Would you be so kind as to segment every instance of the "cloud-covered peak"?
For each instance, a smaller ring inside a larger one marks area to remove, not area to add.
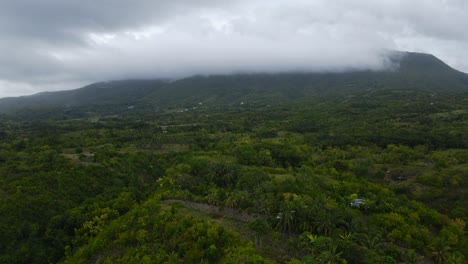
[[[177,78],[195,74],[235,73],[241,72],[316,71],[340,71],[352,69],[378,69],[387,65],[385,50],[411,50],[433,53],[459,70],[468,71],[467,31],[468,21],[468,4],[462,0],[373,1],[369,0],[347,1],[306,0],[238,1],[179,0],[163,1],[83,0],[79,1],[43,0],[34,1],[18,0],[2,2],[0,10],[0,32],[3,36],[0,45],[0,96],[28,94],[43,90],[69,89],[94,81],[129,78],[155,78],[162,77]]]

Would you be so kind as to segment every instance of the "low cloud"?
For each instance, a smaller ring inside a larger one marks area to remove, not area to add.
[[[113,0],[92,1],[88,0],[76,1],[42,0],[35,1],[17,0],[2,4],[0,11],[0,32],[3,36],[0,45],[0,97],[30,94],[45,90],[58,90],[75,88],[91,82],[115,79],[136,78],[179,78],[195,74],[205,74],[253,72],[308,71],[339,71],[353,69],[379,69],[385,65],[385,51],[398,49],[432,53],[459,70],[468,71],[468,53],[466,49],[468,42],[468,17],[468,4],[462,0],[373,1],[369,0],[345,1],[307,0],[235,1],[182,0],[162,1],[140,0],[135,1]]]

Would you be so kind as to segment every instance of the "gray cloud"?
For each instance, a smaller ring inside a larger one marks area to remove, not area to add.
[[[332,71],[361,68],[375,69],[383,66],[383,51],[392,49],[411,50],[431,53],[441,58],[459,70],[468,71],[468,30],[468,3],[463,0],[417,0],[411,1],[393,0],[317,1],[299,0],[241,0],[237,1],[181,0],[160,1],[148,0],[127,1],[123,0],[32,0],[3,1],[0,5],[0,31],[2,38],[0,45],[0,97],[35,93],[44,90],[72,89],[94,81],[129,78],[183,77],[189,75],[239,72],[290,71]]]
[[[40,39],[52,43],[70,38],[76,41],[75,37],[85,32],[109,32],[130,29],[148,24],[160,22],[175,16],[180,13],[188,12],[192,9],[197,9],[211,1],[195,0],[188,1],[174,0],[159,1],[149,0],[137,0],[133,1],[121,0],[73,0],[69,1],[55,0],[38,0],[34,1],[24,0],[3,1],[1,5],[1,20],[0,29],[9,35],[30,37]],[[216,1],[220,4],[224,1]]]

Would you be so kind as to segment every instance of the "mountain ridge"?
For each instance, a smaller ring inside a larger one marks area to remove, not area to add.
[[[172,81],[159,79],[110,81],[91,84],[78,89],[53,92],[44,92],[28,96],[0,98],[0,112],[4,113],[17,111],[21,109],[50,108],[63,108],[96,105],[119,105],[130,106],[134,105],[151,106],[183,105],[185,103],[208,100],[224,103],[238,102],[254,97],[263,97],[268,103],[278,100],[293,100],[317,94],[327,94],[352,90],[373,89],[413,89],[434,92],[468,92],[468,74],[455,70],[436,57],[430,54],[407,52],[396,52],[388,58],[394,63],[398,63],[398,68],[391,70],[366,70],[342,72],[326,72],[322,73],[306,72],[236,74],[228,75],[197,75]]]

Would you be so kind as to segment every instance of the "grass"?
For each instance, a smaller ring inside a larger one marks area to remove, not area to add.
[[[210,212],[206,212],[185,206],[182,200],[166,200],[161,202],[161,210],[167,211],[171,209],[172,205],[178,208],[178,213],[182,215],[187,215],[203,221],[209,221],[229,230],[231,230],[239,234],[242,239],[249,241],[253,243],[255,239],[253,231],[248,227],[247,223],[227,216],[219,217]],[[289,259],[286,252],[287,244],[287,237],[279,238],[281,237],[278,233],[275,232],[265,237],[261,247],[256,246],[258,254],[268,259],[273,259],[280,263],[284,263]]]
[[[253,241],[252,231],[247,227],[246,223],[226,216],[224,217],[214,217],[212,212],[205,212],[192,208],[185,206],[182,201],[167,200],[161,202],[161,210],[170,210],[171,207],[174,206],[178,208],[178,213],[184,215],[188,215],[198,219],[213,222],[223,227],[234,231],[241,235],[241,237],[249,241]]]

